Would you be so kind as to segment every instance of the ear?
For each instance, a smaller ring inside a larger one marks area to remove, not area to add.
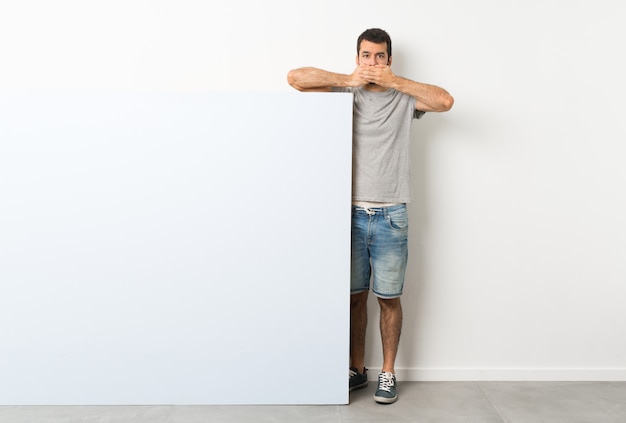
[[[388,64],[386,65],[391,66],[392,62],[392,56],[390,56],[388,60]]]
[[[355,59],[356,63],[357,67],[358,66],[360,65],[359,60],[359,54],[357,54]]]

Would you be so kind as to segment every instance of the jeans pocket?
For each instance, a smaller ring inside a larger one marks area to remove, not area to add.
[[[408,230],[408,216],[405,210],[399,210],[394,212],[387,215],[387,220],[390,227],[395,230],[405,231]]]

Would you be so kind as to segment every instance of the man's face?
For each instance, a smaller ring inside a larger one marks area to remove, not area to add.
[[[360,49],[357,59],[357,65],[365,65],[369,66],[380,65],[391,65],[391,57],[388,56],[387,51],[387,43],[385,42],[378,44],[365,40],[361,40]]]

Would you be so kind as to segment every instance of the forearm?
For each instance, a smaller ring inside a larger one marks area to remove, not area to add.
[[[327,91],[334,87],[345,87],[352,86],[352,80],[350,75],[336,73],[312,67],[304,67],[296,69],[290,71],[287,76],[288,82],[290,85],[300,91],[316,91]]]
[[[422,83],[410,80],[406,78],[395,76],[390,87],[409,95],[413,97],[423,107],[416,107],[419,109],[425,111],[442,112],[450,110],[454,102],[453,97],[444,89],[437,86]]]

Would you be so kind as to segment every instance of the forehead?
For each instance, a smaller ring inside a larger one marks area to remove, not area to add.
[[[359,54],[367,53],[374,54],[382,53],[387,54],[387,42],[378,43],[374,43],[366,40],[362,40],[360,45],[360,49]]]

